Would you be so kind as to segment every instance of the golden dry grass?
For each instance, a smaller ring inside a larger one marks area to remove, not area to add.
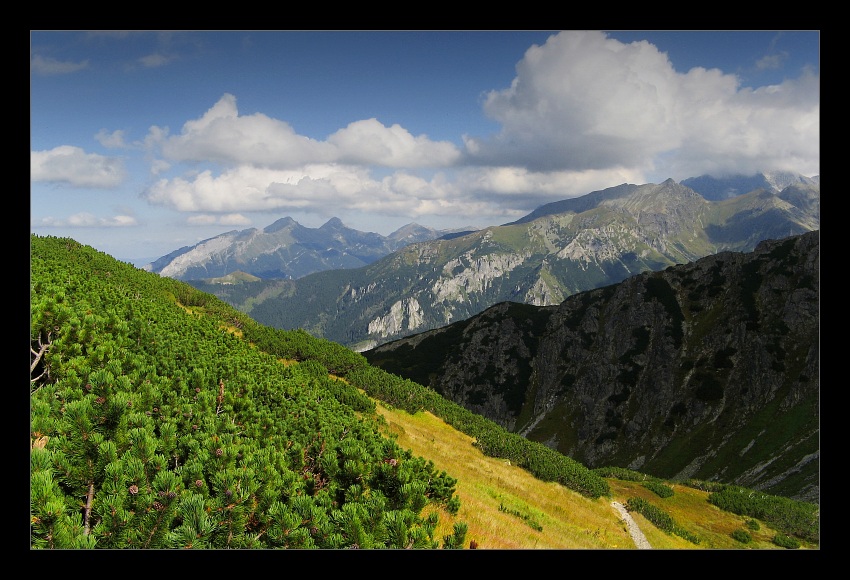
[[[759,530],[751,530],[744,525],[750,518],[734,514],[720,509],[707,501],[709,493],[681,485],[671,484],[675,494],[668,498],[661,498],[638,482],[634,482],[609,479],[613,498],[625,504],[629,497],[639,497],[663,510],[680,526],[700,539],[699,545],[695,545],[679,536],[667,534],[657,528],[642,516],[633,512],[632,516],[639,525],[654,548],[669,549],[785,549],[773,544],[772,539],[778,531],[758,519]],[[747,531],[752,537],[752,541],[747,544],[739,543],[731,537],[731,533],[739,529]],[[808,548],[817,547],[803,545],[802,548]]]
[[[459,480],[456,491],[462,505],[456,517],[442,510],[436,536],[439,540],[452,533],[454,521],[462,521],[468,524],[467,541],[475,541],[480,549],[634,549],[634,544],[620,515],[610,504],[611,498],[588,499],[559,484],[542,482],[523,469],[510,465],[504,460],[487,457],[472,445],[472,438],[452,428],[429,412],[422,412],[411,415],[403,411],[389,410],[378,402],[377,409],[387,419],[389,432],[396,434],[399,445],[433,462],[436,468]],[[538,524],[542,531],[537,530],[533,524]]]
[[[661,498],[637,482],[608,479],[612,496],[591,500],[557,483],[541,481],[503,459],[488,457],[473,445],[472,438],[454,429],[428,411],[412,415],[404,411],[391,409],[376,401],[378,413],[387,421],[386,430],[395,436],[399,445],[434,463],[436,468],[457,479],[456,493],[462,505],[455,516],[441,509],[435,538],[442,542],[443,537],[452,534],[454,522],[461,521],[467,523],[466,548],[473,540],[479,549],[510,550],[553,549],[636,549],[625,522],[611,504],[612,500],[625,504],[632,497],[639,497],[660,508],[680,526],[700,539],[699,545],[659,529],[638,512],[630,513],[654,549],[681,550],[725,549],[782,549],[771,542],[777,531],[759,520],[760,529],[756,531],[744,528],[748,518],[723,511],[707,502],[708,492],[674,484],[674,496]],[[754,539],[748,544],[740,544],[729,535],[736,529],[746,529]]]

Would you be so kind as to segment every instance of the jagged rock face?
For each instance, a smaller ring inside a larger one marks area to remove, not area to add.
[[[371,363],[431,387],[448,398],[528,438],[545,443],[591,467],[615,465],[673,479],[694,478],[727,482],[808,501],[819,501],[819,231],[801,235],[761,243],[752,253],[724,252],[658,272],[645,272],[613,285],[573,295],[557,306],[542,307],[501,303],[468,320],[382,345],[364,353]]]
[[[414,330],[420,327],[423,319],[422,310],[415,298],[409,298],[405,300],[400,300],[393,304],[389,313],[385,316],[377,318],[370,322],[369,327],[369,333],[383,335],[398,334],[406,330]]]

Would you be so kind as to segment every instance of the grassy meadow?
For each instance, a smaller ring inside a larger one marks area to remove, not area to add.
[[[462,521],[468,524],[467,547],[471,541],[479,549],[510,550],[543,549],[636,549],[625,522],[610,503],[615,500],[625,505],[629,498],[639,497],[665,511],[675,522],[699,539],[699,545],[661,530],[639,513],[630,513],[654,549],[671,550],[736,549],[784,549],[771,542],[777,531],[759,520],[757,531],[745,525],[750,518],[721,510],[707,501],[708,492],[673,483],[674,496],[661,498],[638,482],[609,479],[612,494],[610,498],[589,499],[557,483],[541,481],[503,459],[487,457],[473,445],[472,438],[454,429],[429,412],[410,413],[389,408],[378,401],[378,411],[386,421],[386,430],[397,438],[399,445],[434,462],[436,468],[458,479],[457,492],[462,507],[455,516],[441,511],[437,537],[451,534],[454,521]],[[730,535],[736,530],[746,530],[753,538],[748,544],[739,542]],[[819,547],[802,545],[802,549]]]

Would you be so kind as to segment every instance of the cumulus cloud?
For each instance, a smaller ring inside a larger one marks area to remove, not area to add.
[[[646,41],[625,44],[594,31],[567,31],[551,36],[543,46],[532,46],[517,67],[517,75],[509,88],[490,92],[484,102],[485,112],[503,126],[498,134],[482,138],[467,137],[464,142],[470,164],[521,166],[533,171],[581,171],[626,168],[679,179],[706,172],[692,164],[692,160],[710,156],[731,171],[755,172],[773,169],[783,158],[785,146],[799,151],[798,158],[810,158],[815,166],[819,157],[819,125],[810,121],[819,115],[819,92],[814,79],[791,81],[764,90],[740,90],[737,76],[700,68],[683,73],[675,72],[665,54]]]
[[[306,164],[329,163],[352,163],[388,167],[427,167],[449,165],[460,156],[454,145],[448,142],[432,142],[425,136],[415,137],[397,124],[387,128],[375,119],[354,122],[330,136],[325,142],[298,135],[288,123],[271,118],[261,113],[250,115],[239,115],[234,95],[226,94],[199,119],[187,121],[183,126],[181,134],[169,137],[163,129],[154,126],[149,133],[148,142],[160,144],[163,156],[174,161],[213,161],[228,165],[248,165],[278,169],[297,168]]]
[[[124,131],[120,130],[116,130],[110,133],[106,129],[102,129],[95,135],[95,139],[103,146],[110,149],[127,147]]]
[[[215,176],[207,169],[190,178],[161,179],[152,185],[144,194],[149,201],[181,211],[202,212],[225,212],[285,210],[310,208],[317,211],[339,203],[357,205],[365,192],[385,198],[385,194],[380,193],[381,184],[370,177],[365,169],[347,166],[321,165],[311,165],[299,170],[280,170],[242,165]]]
[[[480,139],[467,138],[467,148],[472,162],[493,165],[520,165],[536,171],[591,170],[620,166],[647,166],[655,155],[678,146],[679,138],[673,113],[677,105],[676,75],[665,55],[645,41],[627,45],[608,38],[601,32],[571,31],[552,36],[543,46],[532,46],[517,67],[517,75],[508,89],[489,92],[484,103],[484,111],[503,126],[495,137]]]
[[[240,165],[275,168],[297,167],[306,163],[328,161],[332,158],[331,146],[297,134],[288,123],[273,119],[260,113],[246,116],[239,116],[234,95],[226,94],[199,119],[187,121],[183,126],[181,134],[169,137],[165,130],[155,127],[149,132],[148,143],[159,142],[163,156],[172,161],[212,161],[231,166]]]
[[[454,189],[467,195],[478,199],[506,205],[519,211],[528,212],[547,202],[572,197],[564,192],[578,192],[587,193],[623,183],[641,183],[642,179],[641,172],[624,168],[616,168],[602,170],[536,172],[520,167],[496,167],[492,168],[473,168],[457,174],[454,184]]]
[[[336,147],[336,160],[345,163],[352,163],[390,167],[435,167],[450,166],[459,159],[460,153],[451,142],[432,142],[424,135],[415,137],[396,123],[388,128],[373,118],[352,123],[330,136],[328,142]]]
[[[126,177],[126,172],[122,159],[87,153],[82,148],[64,145],[45,151],[31,151],[31,180],[36,181],[62,183],[76,187],[111,188],[120,185]]]
[[[666,55],[646,41],[625,44],[597,31],[567,31],[551,36],[544,45],[530,47],[516,67],[516,76],[509,87],[485,94],[483,111],[500,124],[500,131],[486,136],[462,135],[462,146],[413,134],[400,125],[386,126],[375,118],[354,121],[322,140],[297,134],[289,123],[259,113],[239,114],[235,96],[226,93],[201,116],[184,123],[179,134],[170,135],[168,129],[152,126],[143,143],[155,158],[151,173],[162,176],[143,195],[149,202],[185,212],[199,212],[206,216],[246,212],[299,211],[331,216],[349,211],[408,217],[469,215],[471,220],[520,216],[545,203],[624,183],[646,183],[704,175],[786,170],[812,175],[819,173],[819,76],[810,73],[769,87],[743,88],[737,76],[716,69],[694,68],[685,72],[675,71]],[[121,144],[122,133],[99,134],[102,143]],[[166,178],[166,172],[187,163],[193,172]],[[208,218],[194,216],[195,224]]]
[[[156,176],[170,169],[171,164],[163,160],[152,160],[150,166],[150,173],[155,176]]]
[[[695,69],[684,76],[681,84],[683,97],[683,124],[687,123],[688,131],[683,131],[680,147],[665,161],[683,177],[708,173],[717,174],[752,174],[758,171],[782,170],[811,175],[819,173],[819,78],[807,73],[798,79],[788,80],[779,85],[710,94],[705,88],[710,85],[702,79],[711,73],[702,69]],[[690,110],[684,109],[688,103],[693,104]]]
[[[509,215],[496,198],[466,196],[450,181],[438,174],[429,180],[407,172],[396,172],[379,180],[374,178],[365,167],[324,164],[307,166],[301,170],[278,170],[241,166],[217,175],[208,170],[188,178],[160,179],[143,194],[149,202],[185,212],[225,213],[230,212],[274,212],[285,211],[308,212],[327,217],[335,216],[342,208],[351,211],[390,216],[446,216],[469,215],[479,218]]]

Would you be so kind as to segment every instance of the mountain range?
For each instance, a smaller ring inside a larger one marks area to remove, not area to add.
[[[305,227],[289,217],[285,217],[262,229],[233,230],[195,244],[183,247],[144,265],[142,269],[180,280],[196,280],[223,277],[238,271],[262,279],[296,279],[317,271],[362,267],[411,243],[459,236],[480,229],[475,227],[437,230],[414,223],[406,225],[387,236],[371,232],[363,232],[345,226],[339,218],[333,218],[317,229]],[[788,172],[769,172],[750,176],[740,175],[718,178],[706,175],[686,179],[680,182],[709,200],[716,201],[729,198],[758,189],[779,193],[791,184],[819,186],[819,177],[811,178]],[[546,205],[516,223],[530,220],[546,211],[552,213],[565,204],[574,211],[588,201],[585,197]]]
[[[734,197],[754,190],[761,189],[778,193],[787,187],[793,185],[819,185],[819,176],[809,177],[790,172],[765,172],[752,175],[736,175],[719,178],[707,175],[684,179],[680,183],[697,191],[707,199],[717,201]]]
[[[295,280],[222,281],[209,279],[188,281],[198,289],[212,293],[263,324],[282,329],[302,328],[309,333],[362,351],[399,338],[464,320],[500,302],[509,301],[535,305],[555,305],[576,293],[613,284],[640,273],[660,270],[724,251],[750,251],[765,239],[778,239],[819,229],[819,179],[794,180],[782,190],[760,189],[716,202],[671,179],[659,184],[625,184],[542,206],[521,220],[460,235],[409,244],[360,268],[319,271]]]
[[[466,320],[384,344],[363,353],[371,364],[420,384],[515,433],[544,444],[593,468],[614,464],[672,480],[690,479],[718,480],[806,501],[819,502],[819,231],[761,243],[751,252],[721,252],[686,264],[633,276],[620,283],[572,295],[555,307],[502,302]]]
[[[371,232],[362,232],[345,226],[339,218],[332,218],[319,228],[307,228],[290,217],[285,217],[262,229],[251,228],[239,231],[234,230],[203,241],[195,245],[181,248],[146,265],[141,269],[179,280],[221,277],[236,272],[242,272],[259,278],[274,279],[295,279],[321,270],[357,268],[368,264],[410,243],[435,239],[459,230],[438,230],[411,223],[386,236]]]

